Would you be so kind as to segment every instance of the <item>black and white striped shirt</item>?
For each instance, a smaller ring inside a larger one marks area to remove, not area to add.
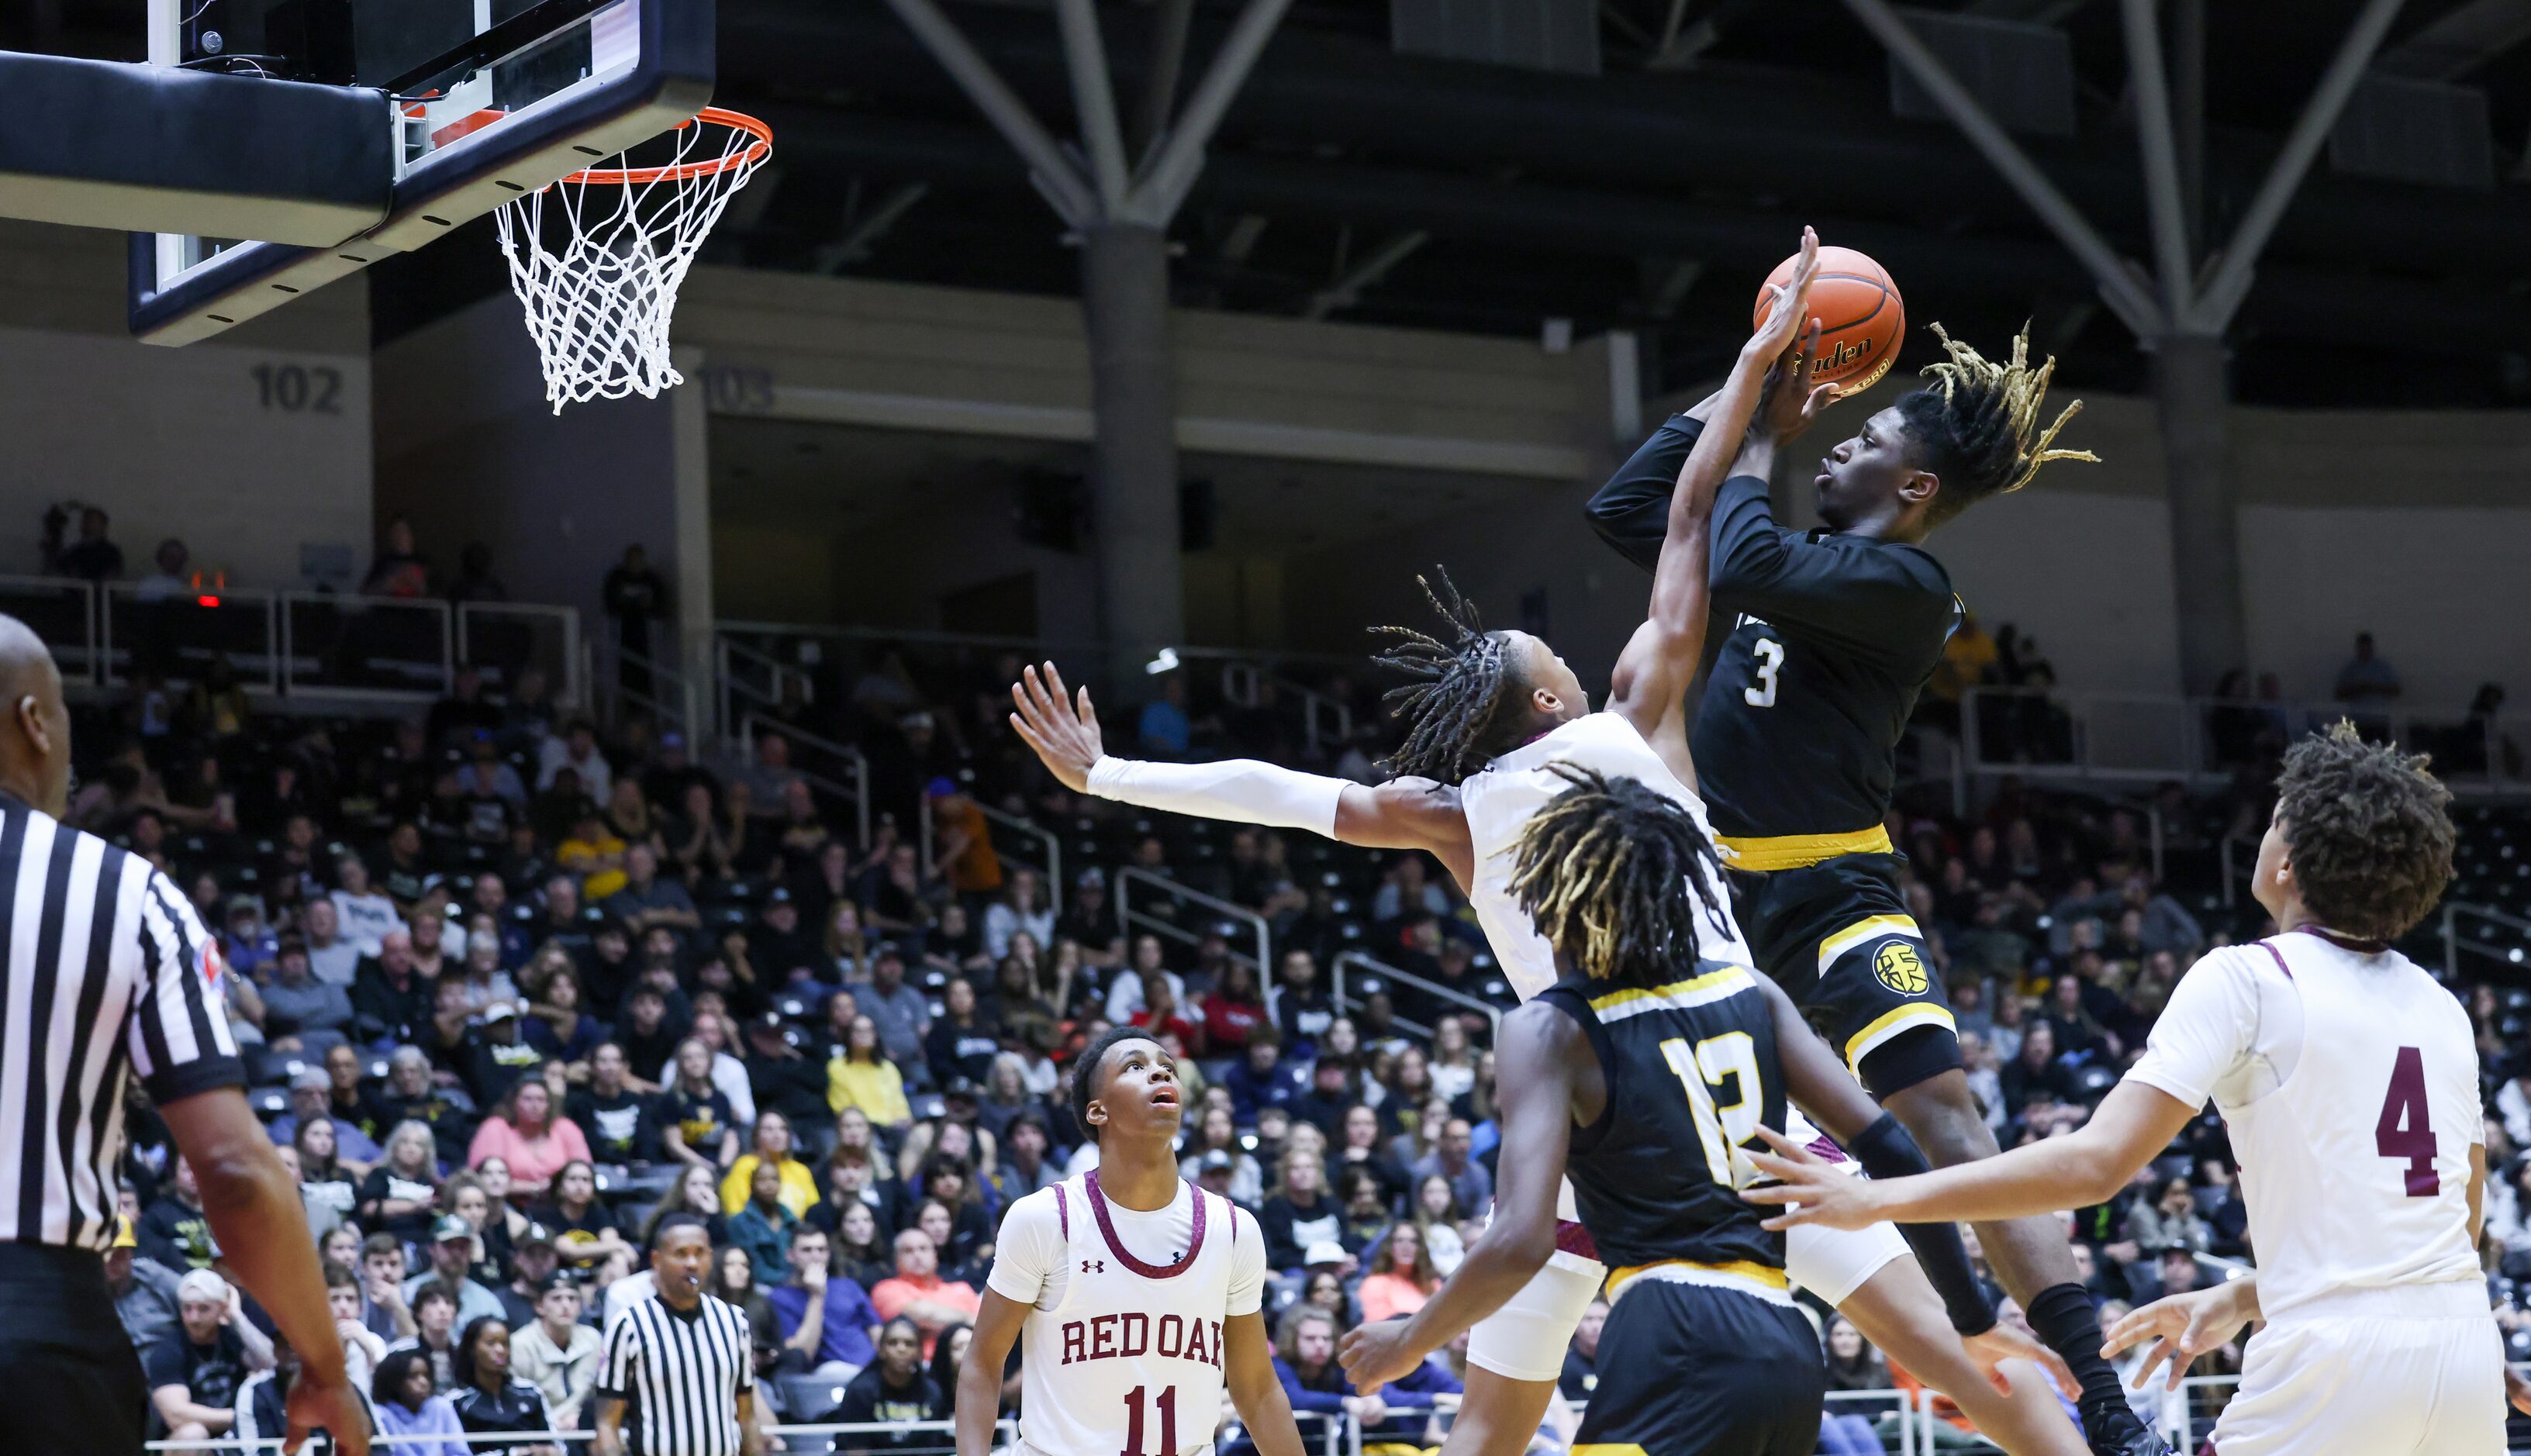
[[[127,1080],[136,1076],[159,1104],[244,1082],[242,1063],[224,1012],[223,959],[184,893],[144,860],[0,793],[0,1240],[105,1250],[113,1238]]]
[[[705,1293],[692,1314],[681,1314],[661,1298],[645,1298],[628,1307],[608,1329],[595,1393],[627,1401],[628,1449],[636,1456],[737,1456],[742,1446],[736,1397],[755,1388],[751,1330],[745,1314],[733,1305]]]

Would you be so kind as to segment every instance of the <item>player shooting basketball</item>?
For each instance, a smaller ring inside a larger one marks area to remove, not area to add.
[[[1821,460],[1816,482],[1821,531],[1781,531],[1772,518],[1767,481],[1777,452],[1807,430],[1837,393],[1833,384],[1805,389],[1799,370],[1773,393],[1714,507],[1711,562],[1713,605],[1735,616],[1699,708],[1692,747],[1721,844],[1731,857],[1738,914],[1760,964],[1787,989],[1863,1082],[1940,1166],[1994,1155],[1998,1148],[1968,1088],[1946,994],[1901,891],[1901,862],[1886,832],[1898,739],[1962,612],[1944,567],[1921,544],[1934,530],[1985,498],[2020,489],[2049,462],[2098,457],[2053,446],[2079,402],[2040,425],[2053,361],[2031,366],[2026,333],[1998,363],[1935,327],[1947,359],[1925,369],[1933,383],[1876,414]],[[1980,1224],[1981,1242],[1999,1279],[2077,1375],[2086,1433],[2099,1456],[2160,1456],[2168,1450],[2130,1411],[2102,1349],[2100,1324],[2056,1222],[2040,1217]],[[1641,566],[1655,566],[1678,464],[1702,445],[1713,401],[1667,422],[1590,502],[1590,517],[1604,538]]]

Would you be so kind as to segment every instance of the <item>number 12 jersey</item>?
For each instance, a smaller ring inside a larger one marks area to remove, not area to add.
[[[2130,1077],[2197,1108],[2211,1098],[2224,1119],[2240,1171],[2264,1316],[2273,1321],[2304,1303],[2335,1291],[2478,1280],[2468,1206],[2471,1148],[2485,1142],[2477,1051],[2469,1018],[2452,994],[2397,952],[2367,953],[2313,931],[2212,951],[2182,978]]]
[[[1024,1392],[1020,1441],[1044,1456],[1191,1456],[1209,1449],[1224,1398],[1224,1331],[1229,1319],[1261,1311],[1267,1267],[1262,1232],[1251,1215],[1182,1180],[1168,1207],[1149,1212],[1123,1208],[1104,1198],[1095,1171],[1028,1196],[1013,1204],[1001,1227],[988,1288],[1031,1309],[1022,1331]]]

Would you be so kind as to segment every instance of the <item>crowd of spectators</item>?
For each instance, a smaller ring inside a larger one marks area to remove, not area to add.
[[[1070,1052],[1108,1024],[1145,1026],[1181,1055],[1188,1089],[1185,1175],[1255,1210],[1268,1247],[1279,1368],[1298,1410],[1358,1417],[1377,1439],[1427,1444],[1457,1356],[1375,1396],[1353,1391],[1331,1355],[1345,1328],[1419,1309],[1479,1234],[1498,1156],[1490,1034],[1508,994],[1462,898],[1434,864],[1233,826],[1153,819],[1062,792],[1007,731],[999,659],[917,674],[902,655],[874,654],[860,674],[786,693],[734,760],[632,717],[602,727],[556,704],[533,672],[496,687],[470,670],[423,714],[369,722],[193,711],[137,695],[91,714],[74,817],[170,869],[222,941],[231,1021],[324,1254],[344,1326],[391,1430],[527,1430],[585,1427],[599,1325],[649,1288],[639,1252],[662,1212],[703,1213],[718,1248],[711,1286],[753,1319],[769,1420],[944,1419],[1003,1208],[1096,1159],[1066,1107]],[[2134,1057],[2176,979],[2205,947],[2261,929],[2221,909],[2207,844],[2258,804],[2112,806],[2006,783],[1976,815],[1892,814],[1982,1106],[2006,1146],[2071,1129]],[[109,1265],[166,1429],[214,1435],[253,1428],[290,1355],[227,1282],[190,1172],[137,1091],[126,1118],[129,1238]],[[2118,1199],[2068,1215],[2089,1281],[2105,1304],[2138,1304],[2251,1257],[2221,1124],[2209,1116]],[[2531,1062],[2518,1063],[2521,998],[2471,991],[2505,1125],[2492,1131],[2491,1267],[2500,1300],[2531,1269]],[[1148,752],[1310,757],[1293,714],[1263,701],[1197,701],[1165,683],[1134,723]],[[1118,917],[1116,874],[1131,868],[1250,910],[1268,926],[1268,966],[1193,903],[1141,895],[1132,927]],[[870,829],[795,759],[794,741],[854,743],[870,759]],[[1041,823],[1065,847],[1066,884],[1049,885],[985,811]],[[1903,1383],[1850,1328],[1828,1329],[1837,1377]],[[1376,741],[1322,741],[1320,766],[1368,775]],[[1597,1321],[1569,1358],[1566,1392],[1587,1400]],[[1359,951],[1392,974],[1355,973],[1339,1000],[1334,962]],[[941,1445],[937,1434],[846,1445]]]

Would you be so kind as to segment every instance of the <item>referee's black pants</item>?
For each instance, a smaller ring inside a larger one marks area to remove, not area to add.
[[[6,1392],[5,1433],[0,1446],[13,1456],[137,1456],[142,1447],[148,1391],[139,1359],[118,1317],[99,1254],[56,1246],[0,1241],[0,1392]]]

